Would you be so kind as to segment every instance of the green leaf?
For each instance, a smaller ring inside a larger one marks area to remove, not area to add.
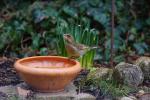
[[[37,34],[36,32],[37,36],[36,35],[32,37],[32,43],[33,49],[38,49],[40,46],[40,36],[38,32]],[[34,33],[34,34],[35,34],[35,33]]]
[[[64,12],[72,17],[77,18],[78,16],[77,10],[75,8],[68,6],[64,6],[63,9]]]
[[[117,63],[124,61],[125,61],[124,55],[120,55],[115,57],[114,56],[114,61]]]
[[[137,32],[136,28],[134,27],[133,26],[130,30],[131,33],[136,34]]]
[[[89,3],[90,5],[95,7],[99,5],[101,1],[99,0],[89,0]]]
[[[146,45],[143,41],[143,43],[134,43],[134,45],[133,45],[136,50],[138,53],[139,54],[144,54],[145,52],[148,48],[147,43]]]
[[[147,24],[150,25],[150,19],[149,17],[146,21]]]
[[[44,9],[46,10],[42,10],[46,13],[44,14],[53,18],[53,19],[57,17],[58,15],[58,11],[49,6]]]
[[[48,49],[44,47],[40,49],[40,55],[44,55],[42,56],[47,55],[48,55]]]
[[[35,23],[38,23],[47,18],[49,17],[45,14],[45,12],[40,9],[36,9],[32,11],[32,16]]]

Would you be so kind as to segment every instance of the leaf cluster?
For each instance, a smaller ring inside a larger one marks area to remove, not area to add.
[[[66,25],[70,23],[78,24],[81,22],[85,22],[89,21],[89,27],[97,29],[99,33],[99,44],[101,48],[97,52],[96,59],[101,59],[99,60],[108,62],[110,58],[110,45],[111,23],[111,0],[58,0],[44,1],[36,0],[38,1],[28,0],[24,1],[20,0],[15,0],[16,2],[9,0],[2,0],[0,7],[0,52],[3,56],[9,53],[8,55],[30,56],[31,55],[46,55],[53,52],[55,54],[56,43],[58,35],[57,32],[57,23],[60,19],[63,25]],[[143,1],[141,0],[135,1],[137,0],[126,0],[124,1],[120,0],[115,1],[115,29],[114,42],[115,56],[114,61],[119,62],[125,60],[125,54],[133,55],[138,54],[142,55],[150,51],[150,32],[149,28],[150,24],[149,7],[150,2],[147,0]]]

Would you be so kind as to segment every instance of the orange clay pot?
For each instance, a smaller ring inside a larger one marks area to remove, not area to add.
[[[17,61],[16,62],[14,66],[15,66],[15,68],[23,80],[30,86],[37,91],[44,92],[56,92],[64,90],[65,86],[69,84],[77,75],[80,71],[81,69],[80,64],[78,61],[66,58],[67,57],[53,56],[37,56],[33,57],[29,57],[21,59]]]

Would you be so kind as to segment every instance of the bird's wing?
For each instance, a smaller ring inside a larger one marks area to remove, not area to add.
[[[81,44],[76,44],[76,47],[80,50],[84,50],[90,48],[88,46]]]
[[[66,44],[66,49],[69,56],[80,57],[80,53],[77,47],[71,44]]]

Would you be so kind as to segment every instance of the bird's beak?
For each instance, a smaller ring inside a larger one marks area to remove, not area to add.
[[[65,34],[64,33],[63,37],[66,41],[67,38],[67,35]]]

